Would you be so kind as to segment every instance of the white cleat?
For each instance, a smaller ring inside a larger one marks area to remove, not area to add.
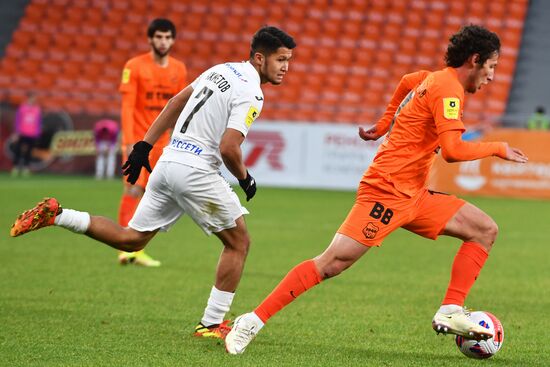
[[[432,328],[438,333],[459,335],[467,339],[486,340],[494,336],[485,329],[485,328],[470,320],[469,313],[464,309],[462,309],[448,314],[437,312],[434,316],[432,322]]]
[[[227,335],[225,339],[225,343],[226,351],[231,354],[242,354],[250,343],[256,336],[261,327],[255,319],[257,318],[251,313],[247,313],[236,318],[231,330]]]

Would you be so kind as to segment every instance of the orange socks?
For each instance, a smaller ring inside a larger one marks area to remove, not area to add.
[[[133,216],[137,207],[139,203],[140,199],[126,194],[123,194],[120,205],[119,210],[119,224],[126,227]]]
[[[442,303],[443,305],[452,304],[463,306],[465,299],[476,279],[488,256],[487,252],[480,244],[473,242],[464,242],[457,253],[452,266],[450,283],[447,290],[445,297]]]
[[[307,260],[296,266],[291,270],[272,292],[253,312],[265,323],[270,318],[300,295],[307,290],[320,283],[322,280],[321,276],[313,260]]]

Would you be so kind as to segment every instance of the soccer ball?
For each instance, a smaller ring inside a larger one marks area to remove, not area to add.
[[[500,321],[491,313],[483,311],[476,311],[471,313],[470,317],[472,321],[486,328],[489,332],[493,334],[493,337],[487,340],[483,340],[479,341],[467,339],[461,336],[456,336],[455,341],[460,351],[465,355],[471,358],[482,359],[486,359],[491,357],[501,349],[504,339],[504,330]]]

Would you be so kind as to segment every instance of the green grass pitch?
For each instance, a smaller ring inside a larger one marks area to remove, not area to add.
[[[505,328],[504,348],[492,359],[484,361],[469,360],[458,351],[451,336],[436,336],[429,324],[447,285],[451,263],[460,242],[449,237],[432,242],[399,229],[380,248],[372,250],[351,269],[311,290],[272,319],[242,356],[227,355],[221,342],[193,338],[192,331],[202,314],[214,278],[214,270],[221,247],[216,237],[207,237],[185,216],[169,232],[160,234],[148,245],[148,252],[164,263],[159,269],[118,266],[114,249],[60,228],[48,228],[14,239],[9,237],[9,229],[17,214],[33,205],[45,196],[56,196],[64,206],[116,218],[121,190],[121,181],[101,182],[81,177],[35,176],[26,180],[1,175],[0,180],[1,211],[0,216],[0,351],[0,366],[394,366],[550,366],[550,284],[549,201],[478,198],[469,199],[492,216],[501,227],[497,243],[467,301],[467,306],[492,312],[499,317]],[[255,307],[294,265],[323,251],[353,203],[354,192],[275,189],[260,187],[256,197],[246,205],[251,213],[247,218],[252,244],[244,275],[228,317],[232,318]]]

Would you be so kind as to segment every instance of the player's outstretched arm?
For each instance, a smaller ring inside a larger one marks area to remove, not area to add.
[[[153,146],[163,133],[168,129],[174,127],[179,116],[193,92],[193,88],[189,85],[169,100],[161,112],[150,127],[144,137],[144,141]]]
[[[463,131],[459,130],[451,130],[443,132],[439,135],[442,157],[448,162],[454,162],[467,161],[479,159],[492,156],[496,156],[506,160],[522,163],[527,162],[528,158],[519,149],[509,147],[507,143],[503,142],[469,142],[463,141],[461,137]]]
[[[504,158],[503,159],[520,163],[526,163],[528,160],[528,158],[520,149],[512,147],[509,147],[507,143],[506,144],[506,157]]]
[[[169,128],[174,126],[185,105],[193,92],[193,88],[188,86],[169,100],[167,104],[153,123],[145,135],[144,140],[137,142],[134,146],[127,160],[122,167],[123,175],[127,177],[127,182],[134,184],[139,177],[142,168],[145,168],[148,172],[152,172],[149,162],[149,153],[160,136]]]
[[[364,141],[376,140],[387,133],[389,130],[392,122],[402,103],[405,104],[404,100],[413,88],[423,81],[430,72],[425,70],[421,70],[416,72],[404,75],[401,79],[400,82],[396,88],[388,105],[387,105],[386,110],[376,125],[366,130],[359,126],[359,135]]]

